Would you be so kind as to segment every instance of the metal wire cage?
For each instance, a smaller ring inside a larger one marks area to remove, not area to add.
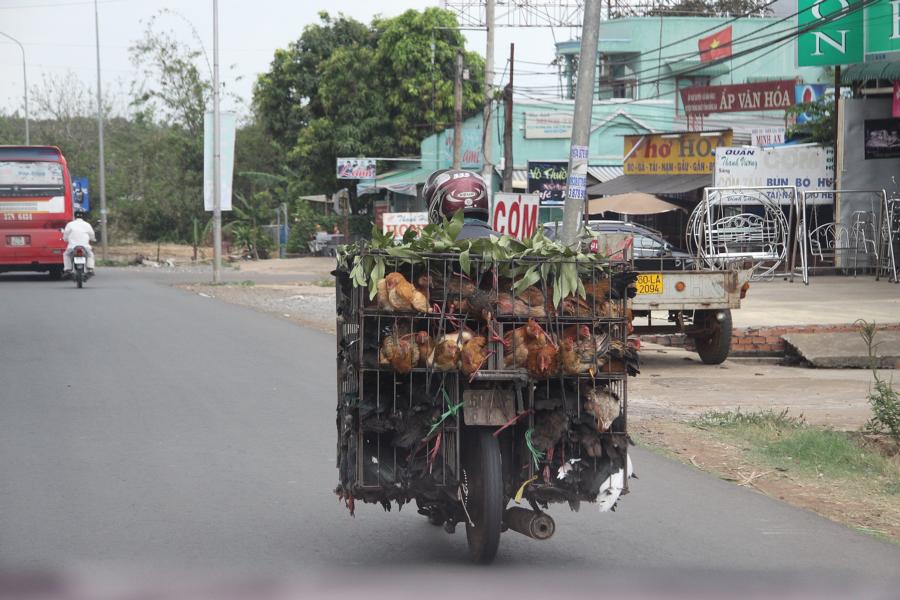
[[[488,394],[498,390],[515,400],[507,410],[492,413],[493,423],[504,457],[504,486],[509,497],[519,494],[539,503],[593,501],[601,482],[625,464],[627,452],[627,375],[637,373],[637,356],[628,342],[628,285],[634,280],[626,262],[582,262],[529,259],[502,261],[473,258],[463,268],[457,255],[423,255],[414,262],[377,253],[386,274],[397,273],[423,297],[428,311],[395,308],[363,287],[355,287],[346,272],[337,271],[337,407],[339,495],[369,502],[402,503],[415,499],[420,504],[456,501],[461,478],[461,458],[467,425],[484,425],[467,399],[473,389]],[[553,274],[567,269],[578,274],[580,292],[554,299]],[[385,345],[401,345],[410,351],[402,364],[385,360]],[[532,285],[515,288],[516,278],[530,269],[542,274]],[[441,362],[441,344],[461,348],[461,359]],[[476,338],[478,363],[466,364],[465,344]],[[547,346],[545,360],[536,357],[535,345]]]

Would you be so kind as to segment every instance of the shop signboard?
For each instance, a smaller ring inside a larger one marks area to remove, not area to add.
[[[739,147],[722,147],[717,150],[715,159],[714,186],[721,187],[763,188],[777,186],[795,186],[798,192],[833,188],[834,168],[833,149],[812,146],[800,147],[785,146],[777,148]],[[769,190],[766,195],[783,203],[791,203],[792,192],[785,190]],[[831,196],[819,198],[809,198],[811,203],[831,203]]]
[[[411,229],[421,231],[424,227],[428,225],[428,212],[409,212],[395,213],[385,212],[382,216],[382,232],[385,234],[392,234],[395,240],[401,239],[406,232]]]
[[[494,196],[492,215],[492,228],[499,233],[508,235],[517,239],[527,239],[533,236],[538,225],[538,215],[540,204],[539,196],[532,194],[519,194],[498,192]]]
[[[867,120],[864,123],[865,137],[864,154],[866,160],[873,159],[896,158],[900,157],[900,118]]]
[[[567,139],[571,137],[573,117],[572,113],[550,112],[525,112],[525,139]]]
[[[777,81],[727,85],[703,86],[693,86],[681,89],[680,93],[683,109],[687,115],[703,115],[716,113],[755,111],[783,110],[795,104],[796,80]]]
[[[374,179],[376,176],[376,160],[371,158],[337,158],[337,166],[336,177],[339,179]]]
[[[568,174],[568,161],[527,161],[527,192],[538,196],[541,204],[545,206],[562,205],[565,199],[566,185]]]
[[[848,64],[862,62],[864,45],[863,20],[862,0],[798,0],[798,37],[797,42],[799,66],[818,66]],[[810,28],[817,23],[822,24]]]
[[[762,128],[755,128],[751,129],[751,145],[759,147],[764,146],[780,145],[785,143],[785,127],[764,127]]]
[[[625,136],[624,156],[624,173],[628,175],[642,175],[711,174],[714,168],[716,148],[731,145],[732,139],[732,130],[710,132],[686,132],[666,134],[631,135]]]
[[[461,135],[462,140],[461,151],[461,159],[460,166],[464,169],[479,169],[483,166],[482,153],[482,128],[480,127],[473,127],[463,128]],[[443,138],[444,147],[441,154],[439,163],[448,168],[452,166],[453,156],[454,133],[453,129],[448,129]],[[431,149],[426,147],[425,152]]]

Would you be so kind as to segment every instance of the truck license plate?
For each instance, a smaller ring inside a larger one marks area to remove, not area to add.
[[[26,246],[26,236],[9,236],[9,246]]]
[[[661,295],[663,292],[663,277],[661,273],[644,273],[639,275],[636,282],[637,294],[654,295]]]
[[[463,391],[463,416],[465,425],[475,425],[498,426],[504,425],[510,421],[516,416],[515,401],[515,395],[513,390],[501,390],[497,389],[483,390],[468,389]]]

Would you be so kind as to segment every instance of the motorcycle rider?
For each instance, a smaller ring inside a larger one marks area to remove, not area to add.
[[[489,226],[490,215],[487,185],[481,177],[473,172],[455,169],[443,169],[434,172],[427,178],[423,191],[423,198],[429,208],[429,222],[440,223],[445,216],[449,220],[459,210],[464,210],[464,225],[456,239],[466,239],[485,238],[491,235],[501,236]]]
[[[63,232],[63,240],[67,242],[67,248],[64,254],[64,273],[71,274],[73,266],[72,256],[76,247],[81,245],[85,250],[87,261],[86,266],[87,272],[92,273],[94,269],[94,254],[90,245],[90,241],[96,241],[96,236],[94,230],[90,224],[84,220],[86,212],[82,207],[76,206],[74,212],[74,220],[68,223]]]

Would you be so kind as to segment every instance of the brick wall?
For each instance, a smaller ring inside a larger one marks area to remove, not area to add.
[[[782,326],[737,328],[733,329],[731,356],[785,356],[785,345],[782,336],[789,333],[852,332],[858,331],[858,327],[851,324],[832,325]],[[683,347],[688,350],[694,351],[693,340],[681,334],[641,335],[642,342],[658,344],[666,346]],[[900,331],[900,323],[878,325],[878,331]]]

